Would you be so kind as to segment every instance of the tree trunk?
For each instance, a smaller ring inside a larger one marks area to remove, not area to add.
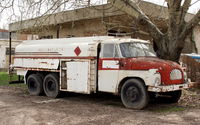
[[[170,60],[176,62],[178,62],[179,61],[181,52],[183,48],[180,47],[176,44],[174,44],[178,42],[175,40],[171,40],[167,37],[162,37],[164,38],[159,41],[160,43],[158,47],[156,44],[157,48],[156,50],[155,50],[158,57],[165,60]]]

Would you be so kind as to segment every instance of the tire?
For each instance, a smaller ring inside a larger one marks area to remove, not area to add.
[[[39,76],[43,79],[41,80],[44,80],[44,74],[40,72],[39,72],[35,74]]]
[[[46,95],[47,96],[52,98],[56,98],[59,97],[60,93],[59,80],[58,75],[57,75],[53,73],[50,74],[46,75],[48,76],[45,76],[43,84],[44,91]]]
[[[181,90],[177,90],[177,91],[168,92],[160,94],[162,96],[157,98],[161,98],[165,103],[177,103],[179,100],[182,94],[182,91]]]
[[[130,79],[126,81],[123,85],[121,89],[121,97],[122,103],[123,103],[125,107],[133,109],[137,109],[138,110],[142,109],[146,107],[149,101],[149,99],[147,89],[143,82],[140,81],[136,79]]]
[[[31,95],[37,96],[42,94],[43,92],[43,83],[42,85],[43,81],[42,79],[39,75],[35,74],[31,74],[30,77],[29,75],[27,81],[28,91],[30,94]]]

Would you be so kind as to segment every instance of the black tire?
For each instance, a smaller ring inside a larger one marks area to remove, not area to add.
[[[39,72],[35,74],[39,76],[43,79],[41,80],[44,80],[44,74],[40,72]]]
[[[57,74],[53,73],[50,74],[46,75],[48,76],[45,76],[43,84],[44,91],[46,95],[47,96],[52,98],[56,98],[59,97],[60,93],[59,80],[59,78]]]
[[[41,77],[39,75],[35,74],[31,74],[30,76],[29,74],[27,81],[28,91],[30,94],[31,95],[37,96],[42,94],[43,92],[43,81]]]
[[[176,90],[178,91],[167,92],[159,94],[162,96],[158,97],[158,98],[162,99],[165,103],[177,103],[179,100],[182,94],[182,91],[180,90]]]
[[[139,81],[141,80],[134,79],[130,79],[126,81],[123,85],[121,89],[121,97],[122,103],[123,103],[125,107],[133,109],[138,109],[136,110],[142,109],[146,107],[149,101],[149,99],[147,89],[143,82]]]

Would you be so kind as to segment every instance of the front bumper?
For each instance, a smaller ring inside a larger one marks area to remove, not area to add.
[[[199,85],[197,84],[199,83],[191,82],[189,83],[188,81],[187,83],[174,85],[167,85],[163,86],[165,85],[159,86],[148,86],[148,91],[155,92],[167,92],[179,90],[185,89],[192,88]]]

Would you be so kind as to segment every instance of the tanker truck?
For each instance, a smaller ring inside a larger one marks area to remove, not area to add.
[[[186,89],[191,87],[191,85],[187,80],[181,66],[175,62],[164,60],[157,58],[153,51],[152,46],[148,41],[138,39],[126,38],[121,38],[105,36],[99,36],[97,37],[80,37],[57,39],[37,40],[25,41],[16,47],[13,66],[11,66],[13,70],[16,70],[17,75],[24,76],[24,81],[28,88],[29,93],[36,96],[44,94],[49,97],[55,98],[59,96],[61,91],[72,92],[76,93],[89,94],[101,92],[111,93],[120,96],[122,102],[125,107],[135,109],[143,109],[148,105],[150,93],[152,93],[169,96],[168,100],[171,102],[176,102],[180,99],[182,89]]]

